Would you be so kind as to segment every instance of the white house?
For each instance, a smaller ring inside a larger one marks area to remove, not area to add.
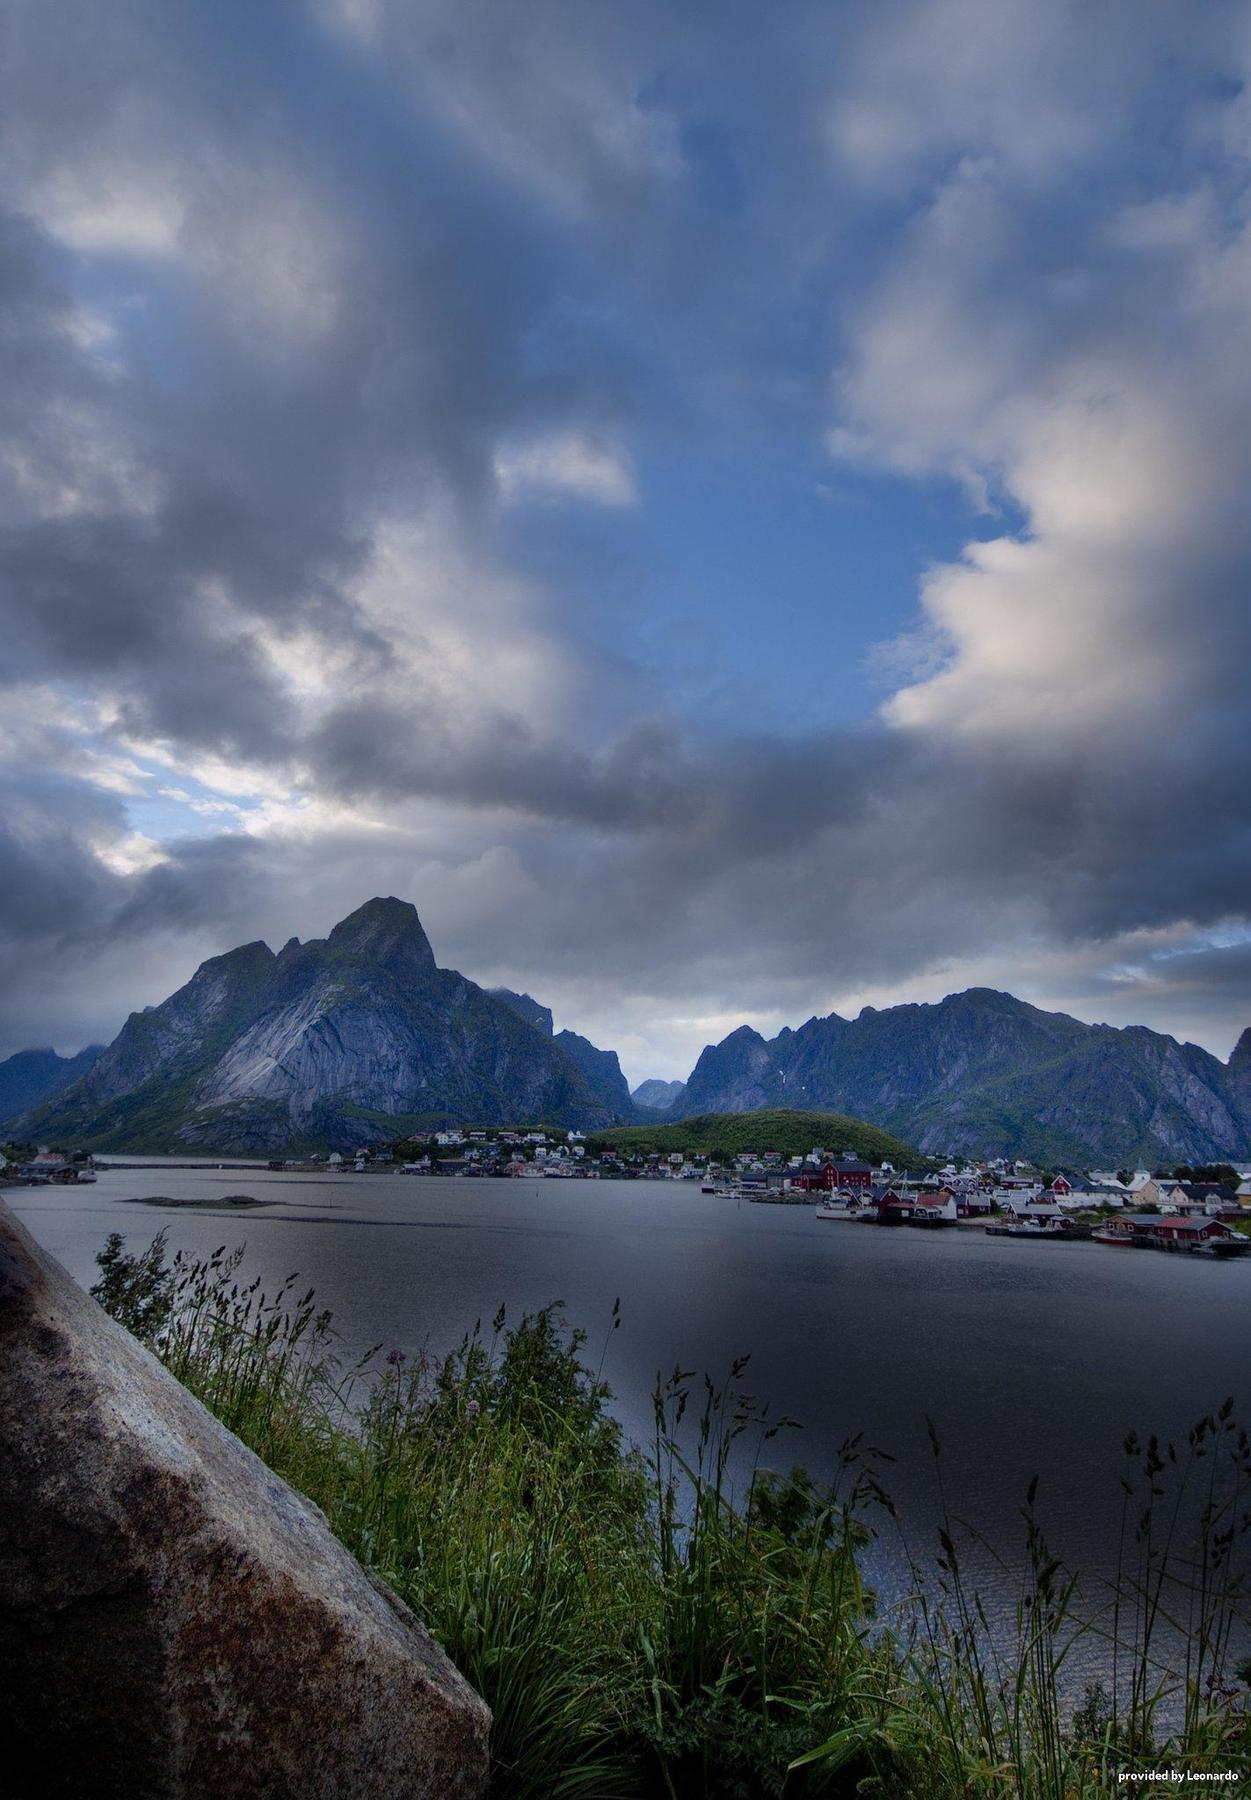
[[[1094,1182],[1093,1177],[1090,1185],[1073,1187],[1068,1194],[1058,1196],[1059,1204],[1069,1211],[1080,1210],[1091,1210],[1105,1206],[1121,1209],[1128,1197],[1128,1190],[1115,1183],[1108,1185]]]

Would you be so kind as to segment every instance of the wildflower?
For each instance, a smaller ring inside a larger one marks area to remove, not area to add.
[[[475,1399],[471,1399],[467,1402],[466,1409],[468,1416],[473,1417],[479,1416],[480,1408],[480,1403]]]
[[[388,1364],[397,1367],[407,1360],[406,1353],[401,1349],[397,1348],[393,1348],[388,1354],[387,1360]]]

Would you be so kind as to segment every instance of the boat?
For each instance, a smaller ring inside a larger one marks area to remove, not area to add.
[[[1133,1246],[1134,1240],[1132,1232],[1123,1228],[1119,1229],[1113,1226],[1104,1225],[1093,1230],[1091,1236],[1094,1242],[1120,1247]]]
[[[987,1235],[1017,1237],[1039,1240],[1058,1241],[1073,1241],[1078,1233],[1063,1227],[1051,1227],[1036,1221],[1023,1221],[1015,1223],[996,1223],[983,1227]]]
[[[838,1204],[830,1202],[821,1202],[815,1209],[815,1218],[823,1220],[857,1220],[861,1215],[860,1209],[852,1207],[846,1204]]]

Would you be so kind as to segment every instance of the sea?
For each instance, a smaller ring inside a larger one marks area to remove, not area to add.
[[[879,1510],[866,1565],[887,1607],[904,1599],[917,1564],[935,1571],[942,1517],[956,1519],[990,1612],[1007,1630],[1025,1562],[1023,1500],[1037,1477],[1036,1510],[1049,1545],[1096,1592],[1116,1567],[1123,1509],[1123,1442],[1130,1431],[1183,1445],[1191,1424],[1230,1397],[1243,1419],[1251,1402],[1251,1259],[1220,1262],[1077,1242],[1049,1243],[990,1237],[977,1225],[930,1231],[818,1220],[812,1208],[703,1194],[694,1182],[431,1178],[388,1172],[314,1174],[133,1158],[89,1186],[9,1190],[3,1198],[37,1238],[85,1285],[108,1232],[122,1231],[133,1250],[164,1229],[171,1252],[245,1246],[244,1272],[271,1288],[292,1273],[331,1311],[345,1364],[367,1351],[447,1354],[478,1321],[486,1328],[502,1306],[509,1323],[554,1301],[587,1336],[584,1358],[611,1384],[614,1410],[629,1438],[645,1446],[652,1439],[652,1391],[677,1368],[693,1372],[695,1411],[704,1374],[723,1387],[737,1359],[749,1358],[735,1385],[787,1426],[768,1439],[756,1428],[737,1441],[733,1473],[741,1496],[755,1458],[780,1471],[801,1462],[819,1484],[833,1478],[848,1439],[890,1456],[878,1466],[896,1515]],[[220,1204],[239,1192],[276,1203],[247,1213]],[[153,1206],[158,1194],[203,1203],[192,1211]]]

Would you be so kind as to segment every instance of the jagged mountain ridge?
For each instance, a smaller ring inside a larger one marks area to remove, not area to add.
[[[1251,1028],[1244,1034],[1228,1065],[1201,1048],[1147,1029],[1086,1024],[1062,1013],[1048,1013],[994,989],[970,989],[933,1004],[864,1009],[854,1021],[832,1014],[767,1040],[747,1025],[702,1052],[679,1103],[665,1115],[675,1120],[707,1112],[738,1112],[778,1106],[826,1108],[863,1117],[929,1151],[1019,1155],[1031,1160],[1191,1162],[1223,1155],[1251,1156]]]
[[[379,898],[360,908],[321,941],[290,940],[277,955],[259,941],[211,959],[163,1005],[131,1016],[112,1046],[63,1060],[51,1052],[23,1052],[0,1067],[68,1081],[75,1062],[84,1073],[8,1119],[9,1134],[107,1149],[199,1149],[240,1153],[378,1141],[438,1123],[539,1121],[596,1129],[641,1119],[616,1057],[568,1030],[554,1033],[551,1011],[528,994],[483,989],[454,971],[440,969],[411,903]],[[1225,1065],[1201,1048],[1140,1027],[1089,1025],[988,989],[972,989],[939,1002],[814,1019],[769,1041],[745,1025],[705,1052],[666,1110],[645,1109],[653,1123],[705,1113],[817,1107],[867,1119],[928,1151],[1018,1155],[1041,1161],[1164,1163],[1251,1155],[1251,1027]],[[666,1084],[646,1083],[637,1092],[654,1100]]]
[[[334,928],[326,940],[290,941],[277,956],[259,941],[206,961],[184,987],[157,1008],[131,1015],[117,1038],[73,1086],[19,1121],[25,1132],[62,1143],[89,1142],[96,1148],[219,1150],[238,1154],[383,1141],[432,1124],[531,1120],[591,1128],[631,1120],[633,1113],[616,1058],[565,1032],[553,1038],[456,971],[440,969],[412,904],[389,897],[368,902]],[[617,1071],[623,1104],[614,1102],[605,1057]]]
[[[63,1090],[85,1073],[103,1052],[104,1045],[92,1044],[72,1057],[61,1057],[53,1048],[34,1048],[18,1051],[0,1063],[0,1128],[6,1127],[14,1119]]]

